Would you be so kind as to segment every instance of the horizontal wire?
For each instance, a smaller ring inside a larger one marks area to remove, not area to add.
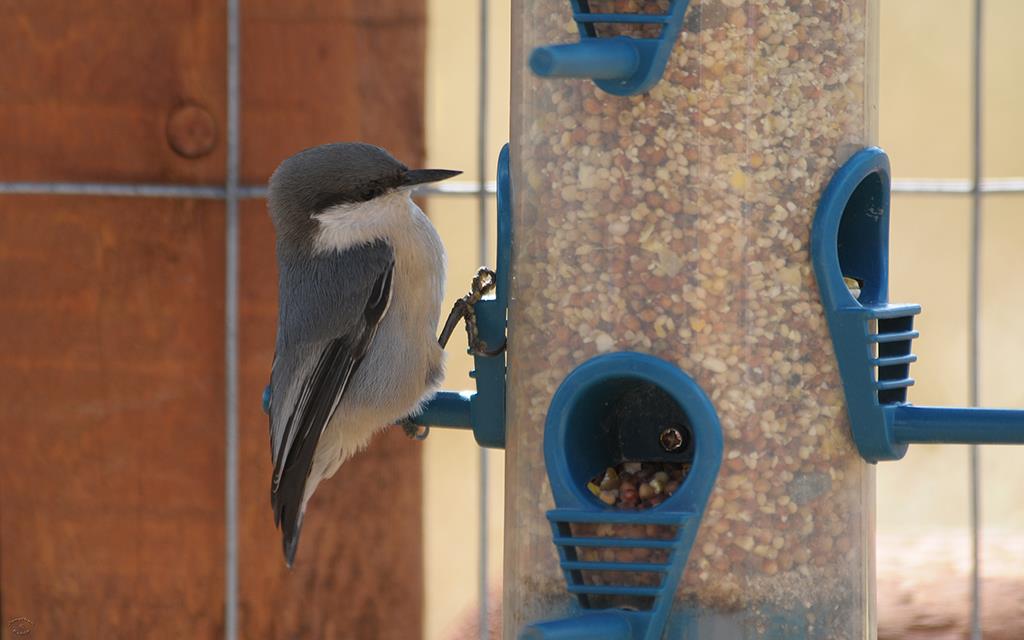
[[[26,182],[0,182],[0,195],[65,195],[119,197],[170,198],[223,200],[227,198],[227,190],[221,186],[181,185],[170,185],[139,183],[44,182]],[[461,181],[421,187],[414,190],[413,195],[418,197],[437,196],[476,196],[481,193],[478,182]],[[259,184],[238,187],[238,197],[242,199],[265,199],[267,188]],[[490,195],[496,194],[496,182],[485,182],[484,193]]]
[[[226,188],[218,186],[184,185],[168,185],[141,183],[39,182],[0,182],[0,195],[65,195],[205,199],[222,200],[227,198]],[[947,179],[898,179],[892,181],[892,191],[902,193],[933,194],[969,194],[974,192],[971,180]],[[412,194],[418,197],[441,196],[477,196],[481,193],[478,182],[457,181],[418,188]],[[1024,177],[988,179],[982,182],[979,190],[983,193],[1024,193]],[[266,186],[250,185],[238,187],[238,196],[242,199],[263,199],[266,195]],[[496,194],[496,183],[488,180],[485,184],[484,193],[490,195]]]
[[[67,182],[0,182],[0,194],[27,195],[68,195],[167,198],[214,199],[226,199],[226,189],[220,186],[169,185],[134,183],[89,183]]]
[[[972,181],[965,179],[902,179],[892,180],[892,192],[931,194],[966,194],[975,193]],[[983,180],[978,191],[982,193],[1024,193],[1024,178],[1012,177],[1010,178],[996,178]]]

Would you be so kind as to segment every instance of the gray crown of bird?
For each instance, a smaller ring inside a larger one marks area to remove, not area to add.
[[[334,143],[307,149],[283,161],[269,181],[268,208],[275,227],[279,280],[279,319],[269,393],[270,436],[273,465],[271,500],[275,521],[282,531],[285,558],[290,567],[294,561],[307,503],[320,481],[333,475],[343,462],[367,445],[373,434],[390,424],[410,422],[438,387],[443,377],[444,353],[435,336],[445,280],[445,252],[437,232],[410,196],[414,186],[446,179],[461,172],[448,170],[410,169],[379,146],[361,143]]]

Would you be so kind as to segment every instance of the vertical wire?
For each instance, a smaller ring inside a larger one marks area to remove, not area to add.
[[[239,233],[239,119],[240,13],[239,0],[227,0],[227,149],[225,219],[226,231],[225,272],[225,417],[226,426],[225,487],[226,517],[225,530],[225,640],[238,640],[238,397],[239,375],[238,347]]]
[[[478,73],[479,80],[477,134],[478,214],[478,255],[480,264],[486,264],[488,255],[487,195],[485,187],[487,166],[486,139],[489,69],[489,40],[488,35],[489,13],[488,0],[480,0],[480,14],[479,31],[480,49]],[[489,515],[488,466],[488,453],[486,448],[480,447],[479,454],[479,484],[480,488],[479,509],[479,563],[478,586],[479,614],[479,636],[481,640],[487,640],[489,636],[488,583],[488,519]]]
[[[972,56],[972,136],[973,151],[972,170],[970,272],[968,351],[969,368],[968,397],[969,405],[974,407],[979,405],[979,351],[980,333],[979,318],[980,296],[980,244],[982,229],[981,219],[982,141],[982,44],[983,0],[974,0]],[[969,493],[971,561],[971,608],[970,627],[972,640],[982,640],[981,617],[980,534],[980,495],[979,450],[978,445],[969,445],[969,464],[970,482]]]

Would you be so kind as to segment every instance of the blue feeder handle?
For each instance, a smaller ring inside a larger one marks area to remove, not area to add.
[[[674,45],[681,31],[689,0],[673,0],[666,14],[631,13],[597,13],[590,10],[588,0],[571,0],[574,19],[577,23],[580,35],[579,43],[537,47],[531,54],[528,63],[535,74],[542,77],[591,78],[602,90],[617,96],[635,95],[648,91],[660,80]],[[597,32],[596,24],[643,24],[660,25],[660,32],[657,38],[634,38],[626,36],[600,37]]]
[[[909,374],[910,365],[918,359],[911,351],[912,340],[920,335],[914,328],[914,316],[921,312],[921,306],[888,304],[888,240],[890,205],[890,172],[888,156],[876,146],[858,151],[837,171],[822,195],[812,228],[811,239],[812,259],[842,378],[854,440],[862,456],[870,462],[902,459],[910,443],[1024,444],[1024,410],[914,406],[907,402],[907,388],[915,383]],[[860,295],[854,296],[843,277],[859,284]]]

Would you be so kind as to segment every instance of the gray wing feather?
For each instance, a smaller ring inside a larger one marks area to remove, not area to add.
[[[272,484],[272,503],[276,522],[282,529],[286,559],[292,564],[302,521],[302,504],[306,483],[320,436],[336,410],[348,384],[370,346],[390,301],[394,263],[392,248],[382,241],[325,256],[291,270],[288,265],[281,264],[281,310],[277,346],[271,378],[270,426],[274,472]]]
[[[326,253],[307,259],[280,263],[280,307],[277,340],[271,379],[271,434],[272,454],[275,461],[288,453],[294,433],[287,433],[287,419],[320,355],[333,340],[365,330],[364,313],[374,286],[382,274],[393,268],[394,256],[392,248],[383,240],[338,252]]]

